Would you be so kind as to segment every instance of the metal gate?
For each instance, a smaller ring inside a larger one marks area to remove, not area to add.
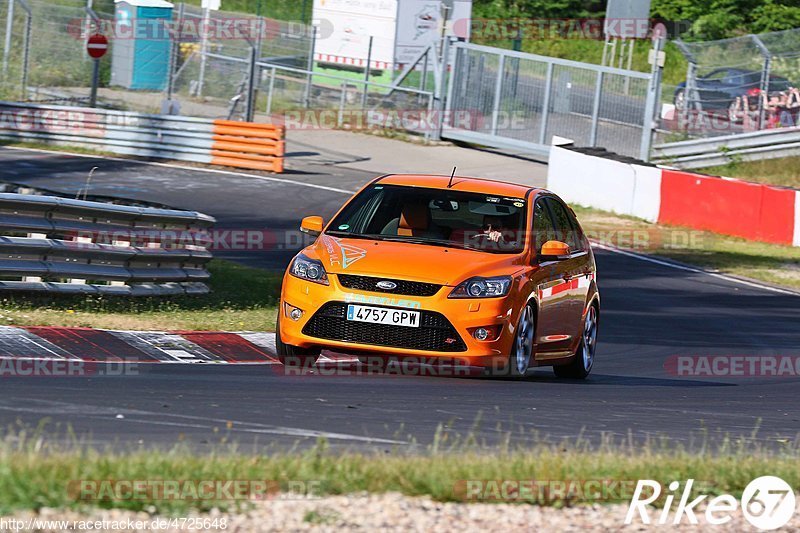
[[[443,138],[498,148],[547,155],[553,136],[569,138],[581,146],[601,146],[617,153],[646,160],[649,155],[653,122],[658,95],[658,84],[650,74],[458,42],[454,44],[442,133]]]

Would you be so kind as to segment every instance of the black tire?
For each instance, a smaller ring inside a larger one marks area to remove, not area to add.
[[[585,379],[591,372],[594,362],[596,348],[598,327],[599,323],[599,313],[596,305],[592,304],[587,311],[583,324],[581,336],[581,342],[570,363],[565,365],[554,366],[553,369],[556,376],[560,378],[577,379]]]
[[[534,347],[535,341],[536,319],[535,311],[530,305],[526,304],[521,313],[516,327],[514,331],[514,340],[506,364],[499,369],[495,368],[488,369],[487,374],[494,376],[499,376],[517,378],[521,378],[525,376],[535,355]]]
[[[316,362],[321,352],[320,348],[303,348],[287,344],[282,341],[280,330],[280,311],[281,307],[279,307],[276,332],[276,345],[277,357],[282,364],[289,366],[289,365],[302,368],[307,368],[313,366]]]

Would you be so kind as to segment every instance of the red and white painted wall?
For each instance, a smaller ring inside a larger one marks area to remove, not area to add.
[[[550,152],[547,187],[570,203],[638,217],[649,221],[710,231],[775,244],[800,246],[800,190],[748,182],[731,178],[710,176],[681,170],[642,165],[584,153],[562,146],[553,145]]]

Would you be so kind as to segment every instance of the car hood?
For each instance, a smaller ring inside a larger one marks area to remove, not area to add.
[[[376,240],[339,238],[321,234],[316,242],[304,251],[306,255],[320,259],[328,273],[361,275],[428,282],[443,285],[455,285],[473,276],[485,276],[510,275],[523,268],[525,254],[501,254],[430,245]]]

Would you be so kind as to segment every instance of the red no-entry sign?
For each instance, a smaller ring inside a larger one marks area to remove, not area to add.
[[[108,40],[103,34],[95,34],[90,36],[87,42],[87,51],[90,57],[95,59],[99,59],[105,55],[108,49]]]

